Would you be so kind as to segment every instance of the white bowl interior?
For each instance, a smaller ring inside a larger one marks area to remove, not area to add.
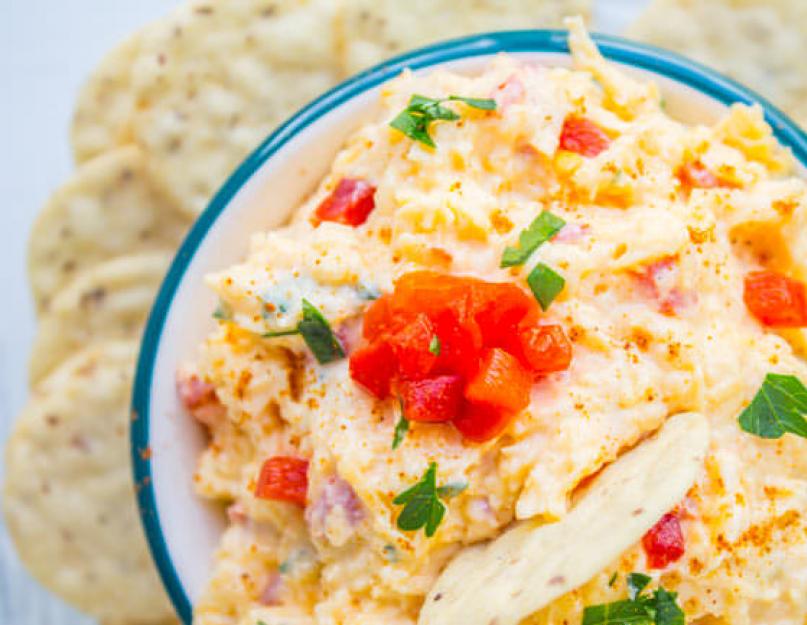
[[[200,427],[183,412],[175,393],[175,372],[180,365],[193,359],[201,342],[214,327],[210,314],[216,306],[216,298],[203,282],[206,273],[224,268],[244,258],[251,233],[281,225],[315,187],[348,134],[373,112],[379,91],[377,87],[346,102],[315,121],[263,164],[237,194],[214,224],[191,260],[170,306],[156,357],[150,400],[150,438],[152,477],[158,516],[170,558],[188,597],[193,603],[198,599],[211,569],[213,554],[224,526],[222,510],[205,502],[194,493],[192,479],[198,458],[205,445],[205,437]],[[670,113],[686,122],[712,122],[726,109],[723,104],[683,84],[657,74],[624,65],[628,73],[656,80],[664,93]],[[490,58],[483,56],[444,63],[439,66],[466,72],[478,71]],[[515,56],[549,65],[569,65],[569,58],[566,54],[526,53]],[[437,65],[420,71],[433,71]]]

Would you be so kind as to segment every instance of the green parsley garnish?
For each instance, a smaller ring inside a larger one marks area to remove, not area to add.
[[[544,263],[538,263],[528,276],[527,281],[529,286],[540,305],[542,310],[546,311],[552,302],[563,289],[565,284],[565,279]]]
[[[406,531],[416,531],[421,528],[425,528],[425,536],[432,537],[444,516],[446,508],[439,498],[436,483],[437,464],[432,462],[419,482],[413,486],[401,493],[393,500],[393,504],[404,506],[397,519],[397,528]]]
[[[288,330],[264,333],[261,337],[268,338],[296,335],[301,335],[303,339],[320,364],[325,364],[345,356],[344,350],[334,335],[327,321],[318,309],[303,297],[302,304],[303,316],[296,328]]]
[[[531,224],[520,233],[518,247],[509,247],[505,248],[500,264],[502,268],[521,265],[525,263],[533,252],[544,243],[548,241],[558,233],[566,222],[548,211],[544,210]]]
[[[768,439],[777,439],[789,432],[807,438],[807,388],[796,376],[768,373],[765,378],[762,385],[751,402],[739,416],[740,427],[746,432]]]
[[[442,105],[447,101],[460,101],[473,108],[490,111],[496,110],[496,102],[492,99],[467,98],[453,95],[443,99],[435,99],[416,94],[411,96],[407,107],[390,122],[390,126],[412,139],[420,142],[432,148],[436,147],[429,131],[430,124],[436,121],[457,121],[461,116],[453,110]]]
[[[438,336],[435,334],[432,338],[429,345],[429,350],[434,356],[439,356],[441,352],[441,344]]]
[[[222,321],[228,321],[232,320],[233,312],[231,306],[226,302],[220,299],[217,307],[212,315],[213,318]]]
[[[618,573],[614,572],[609,579],[608,584],[609,588],[612,588],[616,582],[618,578]]]
[[[459,481],[455,482],[450,482],[437,488],[437,496],[443,499],[448,499],[457,496],[468,488],[468,483],[464,481]]]
[[[603,604],[586,607],[584,611],[582,625],[685,625],[685,614],[676,602],[677,593],[671,592],[661,587],[649,594],[642,594],[652,579],[648,575],[637,573],[631,573],[627,579],[629,599]]]
[[[395,427],[392,445],[392,450],[396,450],[402,443],[409,429],[409,422],[405,415],[403,401],[399,396],[399,400],[401,411],[401,415]]]

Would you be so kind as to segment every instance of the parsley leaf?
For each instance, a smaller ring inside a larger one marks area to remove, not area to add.
[[[677,594],[660,587],[649,595],[642,594],[651,580],[649,576],[639,573],[631,573],[627,579],[629,599],[586,607],[584,611],[582,625],[685,625],[685,617],[684,613],[677,603]]]
[[[457,496],[468,488],[468,483],[463,481],[461,482],[451,482],[437,488],[437,496],[443,499],[448,499]]]
[[[396,450],[402,443],[409,429],[410,424],[405,415],[403,403],[402,399],[399,397],[401,412],[400,417],[395,427],[392,445],[392,450]]]
[[[582,625],[654,625],[654,620],[647,607],[644,603],[630,600],[622,600],[617,602],[586,607],[584,611]]]
[[[269,332],[260,335],[264,338],[270,338],[297,335],[301,335],[306,344],[320,364],[326,364],[345,356],[344,350],[332,331],[331,327],[320,311],[303,297],[302,302],[303,317],[295,329]]]
[[[408,137],[433,148],[436,146],[429,132],[429,125],[436,121],[455,121],[460,119],[460,115],[442,104],[447,101],[460,101],[471,107],[483,110],[496,110],[496,100],[468,98],[453,95],[444,99],[435,99],[416,94],[411,96],[407,107],[390,122],[391,127],[401,132]]]
[[[429,352],[436,356],[439,356],[441,352],[441,344],[438,336],[435,334],[432,338],[429,345]]]
[[[452,95],[447,100],[454,101],[460,101],[473,108],[481,110],[490,111],[496,110],[497,104],[495,99],[485,99],[464,97]]]
[[[440,501],[437,495],[436,478],[437,464],[432,462],[419,482],[413,486],[401,493],[393,500],[393,504],[404,506],[396,522],[399,529],[406,531],[415,531],[421,528],[425,528],[425,535],[429,537],[433,536],[446,511],[445,505]]]
[[[668,592],[661,587],[654,592],[653,599],[655,606],[655,621],[656,625],[685,625],[685,615],[682,609],[678,605],[676,601],[677,593]]]
[[[739,416],[740,427],[746,432],[768,439],[777,439],[789,432],[807,438],[807,388],[796,376],[768,373],[765,378],[762,385],[751,402]]]
[[[638,573],[632,573],[628,575],[627,581],[630,600],[634,600],[638,597],[651,581],[650,577],[644,574]]]
[[[552,302],[563,289],[565,285],[565,279],[544,263],[538,263],[528,276],[527,281],[536,299],[541,306],[542,310],[546,311]]]
[[[502,268],[521,265],[525,263],[532,253],[539,247],[558,233],[565,224],[564,220],[545,210],[544,210],[531,224],[520,233],[518,247],[509,247],[505,248],[500,264]]]

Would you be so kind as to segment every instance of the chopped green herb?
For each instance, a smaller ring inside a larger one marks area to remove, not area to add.
[[[468,98],[457,96],[452,96],[442,99],[435,99],[416,94],[411,97],[407,107],[390,122],[390,126],[412,139],[431,147],[436,147],[429,131],[430,124],[436,121],[455,121],[460,119],[460,115],[451,109],[446,107],[442,103],[448,101],[460,101],[471,107],[483,110],[495,110],[496,106],[495,100]]]
[[[264,621],[260,620],[259,619],[256,623],[256,625],[266,625]]]
[[[795,376],[768,373],[765,378],[762,385],[751,402],[739,416],[740,427],[746,432],[768,439],[776,439],[789,432],[807,438],[807,387]]]
[[[231,306],[226,301],[220,300],[215,310],[212,314],[213,318],[222,321],[228,321],[232,320],[233,312]]]
[[[441,344],[438,336],[435,334],[432,338],[429,345],[429,350],[434,356],[439,356],[441,352]]]
[[[450,482],[437,488],[437,496],[443,499],[448,499],[457,496],[468,488],[468,483],[464,481],[460,482]]]
[[[302,303],[303,317],[298,326],[299,331],[309,348],[322,365],[345,356],[343,349],[333,333],[327,321],[317,308],[303,298]]]
[[[536,299],[541,306],[542,310],[546,311],[552,302],[563,289],[565,284],[565,279],[544,263],[538,263],[528,276],[527,281]]]
[[[443,518],[446,511],[445,505],[438,499],[436,481],[437,464],[432,462],[419,482],[400,494],[393,500],[393,504],[405,506],[397,518],[397,528],[406,531],[416,531],[421,528],[425,528],[425,536],[432,537]]]
[[[447,99],[450,101],[460,101],[473,108],[481,110],[491,111],[496,110],[497,104],[495,99],[490,99],[472,98],[452,95]]]
[[[609,589],[610,588],[612,588],[616,582],[618,577],[618,573],[614,572],[611,576],[608,582]]]
[[[638,573],[631,573],[628,578],[629,599],[603,604],[586,607],[584,611],[582,625],[685,625],[685,615],[677,603],[677,594],[660,587],[651,594],[642,594],[651,580],[649,576]],[[611,577],[612,583],[616,578],[616,573]]]
[[[651,577],[640,573],[632,573],[628,575],[627,581],[629,596],[631,600],[635,600],[638,597],[651,581]]]
[[[544,210],[531,224],[520,233],[518,248],[509,247],[505,248],[500,264],[502,268],[521,265],[525,263],[534,251],[544,243],[548,241],[560,231],[565,224],[564,220],[549,212]]]
[[[409,429],[410,424],[405,415],[403,403],[402,399],[399,396],[399,400],[401,411],[401,415],[395,427],[392,445],[392,449],[395,450],[401,445]]]
[[[278,572],[282,574],[287,574],[291,571],[292,565],[291,557],[288,559],[283,561],[278,567]]]
[[[340,344],[334,335],[327,321],[318,309],[303,297],[302,304],[303,316],[296,328],[287,330],[268,332],[260,335],[265,338],[270,338],[297,335],[301,336],[320,364],[325,364],[343,357],[345,354]]]

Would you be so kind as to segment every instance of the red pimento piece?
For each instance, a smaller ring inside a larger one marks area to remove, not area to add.
[[[715,188],[721,186],[721,179],[699,161],[689,161],[679,167],[676,174],[684,188]]]
[[[450,421],[456,417],[462,402],[463,384],[462,378],[457,375],[445,375],[416,381],[403,381],[399,386],[400,395],[404,405],[404,414],[408,420],[419,422],[441,422]]]
[[[382,341],[376,341],[354,352],[350,357],[349,366],[351,377],[379,399],[385,399],[390,393],[392,380],[396,373],[396,364],[393,351],[389,343]]]
[[[513,351],[531,371],[540,375],[566,370],[571,363],[572,351],[571,344],[562,328],[558,325],[537,325],[533,323],[524,323],[519,326]]]
[[[293,503],[305,507],[308,484],[307,480],[308,460],[289,456],[274,456],[264,461],[255,490],[256,498],[278,500]]]
[[[364,223],[375,207],[374,196],[376,189],[373,185],[361,179],[342,178],[329,196],[325,198],[317,208],[313,219],[315,226],[324,221],[335,222],[355,227]]]
[[[371,341],[375,340],[392,328],[392,298],[390,294],[385,294],[373,302],[365,311],[363,319],[363,337]]]
[[[351,355],[350,370],[352,378],[382,400],[397,391],[404,402],[407,417],[412,421],[431,422],[452,421],[468,440],[481,441],[495,437],[505,428],[515,414],[529,404],[533,377],[567,368],[571,357],[570,344],[559,326],[538,326],[541,310],[534,298],[514,284],[485,282],[474,278],[453,276],[427,271],[419,271],[404,275],[396,281],[394,292],[381,298],[369,306],[365,314],[363,334],[368,344]]]
[[[500,410],[510,412],[517,412],[523,409],[528,405],[532,380],[530,374],[512,354],[500,348],[493,348],[485,351],[481,360],[478,372],[468,383],[465,390],[465,397],[472,403],[487,405]]]
[[[465,439],[475,442],[482,443],[497,437],[504,431],[511,421],[513,414],[484,405],[466,402],[462,408],[458,417],[454,419],[453,424]]]
[[[645,551],[649,567],[655,569],[661,569],[680,559],[685,554],[685,542],[680,522],[676,514],[668,513],[663,516],[654,527],[649,530],[641,540]]]
[[[405,379],[422,379],[428,376],[434,367],[438,357],[429,349],[436,333],[434,326],[425,314],[419,313],[406,325],[391,336],[389,340],[397,362],[398,373]]]
[[[609,136],[596,124],[588,119],[574,116],[570,116],[565,119],[561,133],[559,145],[560,149],[570,151],[586,157],[595,157],[609,147],[611,141]]]
[[[763,324],[770,327],[788,328],[803,327],[807,326],[807,297],[805,284],[773,271],[760,271],[752,273],[745,277],[744,294],[744,301],[751,314]]]

